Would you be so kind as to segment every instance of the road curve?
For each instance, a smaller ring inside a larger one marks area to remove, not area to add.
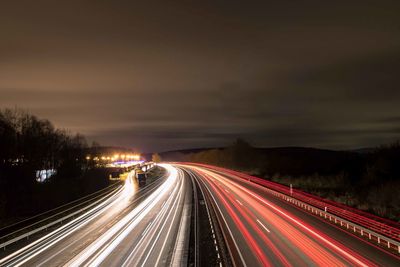
[[[198,181],[208,193],[208,200],[212,202],[222,219],[221,228],[225,229],[233,261],[238,266],[400,266],[400,258],[350,234],[272,196],[263,187],[222,171],[198,166],[177,164],[177,166],[193,173]]]
[[[190,201],[191,186],[180,171],[170,165],[161,165],[167,169],[168,174],[149,186],[139,189],[130,174],[124,186],[111,194],[95,207],[75,219],[17,250],[0,257],[0,266],[144,266],[167,265],[173,260],[180,262],[185,261],[185,253],[180,253],[179,258],[173,252],[185,250],[176,246],[185,246],[185,243],[177,243],[177,237],[183,231],[180,227],[182,214],[187,214],[185,202]]]

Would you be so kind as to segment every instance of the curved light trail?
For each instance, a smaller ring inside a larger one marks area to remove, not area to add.
[[[75,219],[49,233],[1,259],[0,266],[103,266],[151,265],[169,261],[175,245],[180,218],[184,208],[185,192],[191,188],[180,171],[168,164],[160,165],[167,170],[168,175],[160,180],[158,184],[153,186],[148,186],[142,190],[138,190],[133,182],[134,177],[131,173],[123,186],[105,197],[91,209]]]
[[[383,251],[351,235],[323,222],[315,217],[272,197],[260,186],[235,176],[231,173],[225,173],[219,169],[218,171],[205,167],[190,165],[178,165],[178,166],[194,173],[201,185],[209,194],[209,201],[213,202],[224,223],[224,228],[229,229],[227,233],[236,245],[230,249],[237,249],[238,259],[233,259],[236,264],[246,266],[382,266],[398,266],[400,262],[399,257]]]

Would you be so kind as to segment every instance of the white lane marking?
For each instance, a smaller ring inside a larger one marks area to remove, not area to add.
[[[148,231],[153,222],[150,222],[147,226],[142,234],[142,236],[146,234],[147,234]]]
[[[20,266],[26,262],[50,247],[62,239],[66,237],[74,232],[84,225],[90,222],[94,218],[113,205],[119,201],[118,195],[122,192],[123,188],[120,188],[119,190],[110,194],[114,194],[107,199],[102,203],[61,227],[17,251],[0,260],[0,264],[15,257],[12,263],[10,262],[6,264],[8,264],[16,266]],[[24,252],[30,249],[34,250],[32,251]],[[21,253],[23,255],[16,256]],[[40,246],[36,248],[35,246]],[[45,239],[49,239],[48,241]]]
[[[98,266],[111,252],[132,230],[160,200],[169,190],[174,184],[177,177],[177,171],[168,165],[163,165],[169,172],[169,177],[160,187],[128,214],[124,217],[97,240],[67,263],[67,266],[80,266],[94,254],[94,259],[88,264],[92,266]],[[101,253],[94,253],[100,249]],[[112,237],[117,234],[117,237],[113,239]],[[101,249],[104,244],[105,248]],[[111,242],[108,240],[112,239]]]
[[[281,210],[274,205],[265,200],[257,194],[254,193],[248,189],[234,182],[227,179],[226,181],[231,184],[237,188],[238,188],[252,196],[256,199],[268,206],[291,221],[310,233],[323,242],[324,242],[335,250],[349,259],[350,259],[359,265],[367,267],[368,266],[358,259],[336,245],[313,230],[308,227],[300,221],[292,217],[285,212]]]
[[[257,221],[269,234],[270,232],[270,231],[261,221],[257,219]]]
[[[218,259],[220,259],[220,256],[217,242],[216,241],[216,237],[214,233],[213,225],[212,223],[210,214],[208,206],[207,201],[205,201],[205,205],[206,207],[207,213],[209,220],[211,231],[213,236],[214,244],[215,242],[215,247],[217,254]],[[200,182],[198,176],[197,176],[192,173],[191,172],[192,177],[199,182],[199,187],[202,195],[205,196],[203,190],[204,189],[200,186]],[[220,261],[219,266],[222,267],[222,263]],[[228,193],[230,192],[225,189],[224,190]],[[203,181],[202,183],[204,184]]]
[[[122,264],[121,266],[123,267],[131,265],[131,262],[133,258],[137,258],[136,255],[137,250],[144,245],[143,243],[145,239],[149,240],[153,238],[154,234],[150,236],[142,236],[142,237],[137,243],[128,256]],[[161,222],[161,221],[168,209],[172,200],[172,196],[169,196],[165,203],[169,202],[167,203],[169,204],[163,206],[158,214],[154,220],[151,229],[147,232],[149,232],[153,229],[158,228]]]
[[[243,265],[244,266],[246,267],[247,265],[236,241],[231,230],[223,213],[212,192],[207,185],[203,180],[199,179],[205,187],[210,194],[223,220],[232,239],[237,250]],[[220,266],[222,265],[220,262]],[[211,219],[210,222],[211,224]]]
[[[172,213],[172,209],[171,209],[158,234],[155,240],[143,262],[142,267],[145,266],[148,259],[160,237],[160,236],[163,231],[164,227],[165,227],[168,220]],[[183,196],[182,192],[183,192],[184,185],[183,180],[179,181],[181,182],[180,189],[174,203],[173,203],[172,207],[174,207],[175,211],[172,218],[172,222],[174,222],[177,215],[179,203],[180,203]],[[170,235],[172,227],[175,224],[171,223],[166,235],[159,254],[156,260],[155,266],[159,266],[159,262],[163,253],[165,250],[166,243]]]

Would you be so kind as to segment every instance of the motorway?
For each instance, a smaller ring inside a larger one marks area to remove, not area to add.
[[[0,266],[153,266],[174,264],[185,265],[187,245],[186,238],[188,230],[185,226],[189,225],[186,220],[190,214],[190,206],[192,190],[190,181],[184,178],[184,174],[179,170],[168,165],[162,165],[167,171],[167,175],[140,189],[134,181],[133,174],[129,175],[124,186],[117,189],[104,198],[88,211],[78,217],[13,251],[7,251],[0,255]]]
[[[400,257],[383,250],[320,219],[280,200],[272,196],[261,186],[217,169],[184,164],[179,164],[178,167],[192,173],[196,178],[208,199],[219,215],[219,224],[224,233],[224,238],[227,245],[234,265],[239,266],[400,266]]]
[[[0,252],[0,266],[174,266],[185,266],[194,261],[194,266],[203,266],[207,262],[211,262],[237,266],[400,266],[400,257],[386,251],[348,232],[271,195],[264,187],[218,168],[188,164],[160,164],[166,171],[166,175],[143,187],[139,187],[131,173],[123,186],[119,187],[94,203],[92,207],[77,217],[63,224],[12,249]],[[198,243],[208,244],[206,249],[199,251]],[[196,249],[190,248],[193,236]],[[192,214],[204,214],[199,217]],[[198,199],[202,199],[202,205]]]

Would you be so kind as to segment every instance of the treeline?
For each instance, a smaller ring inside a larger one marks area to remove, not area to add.
[[[241,171],[286,185],[292,184],[295,188],[361,209],[400,222],[400,145],[397,143],[373,149],[367,153],[362,153],[347,151],[336,151],[294,147],[282,148],[257,148],[253,147],[243,140],[239,140],[227,148],[207,149],[193,152],[189,151],[173,152],[161,154],[163,160],[187,161],[211,164]]]
[[[4,224],[19,218],[33,215],[80,197],[108,185],[108,181],[105,175],[99,177],[99,170],[89,170],[86,165],[85,156],[88,147],[85,138],[81,135],[72,135],[64,130],[57,129],[47,120],[40,119],[21,110],[4,109],[0,113],[0,225]],[[43,183],[37,183],[36,178],[36,171],[47,169],[55,169],[57,173]]]

